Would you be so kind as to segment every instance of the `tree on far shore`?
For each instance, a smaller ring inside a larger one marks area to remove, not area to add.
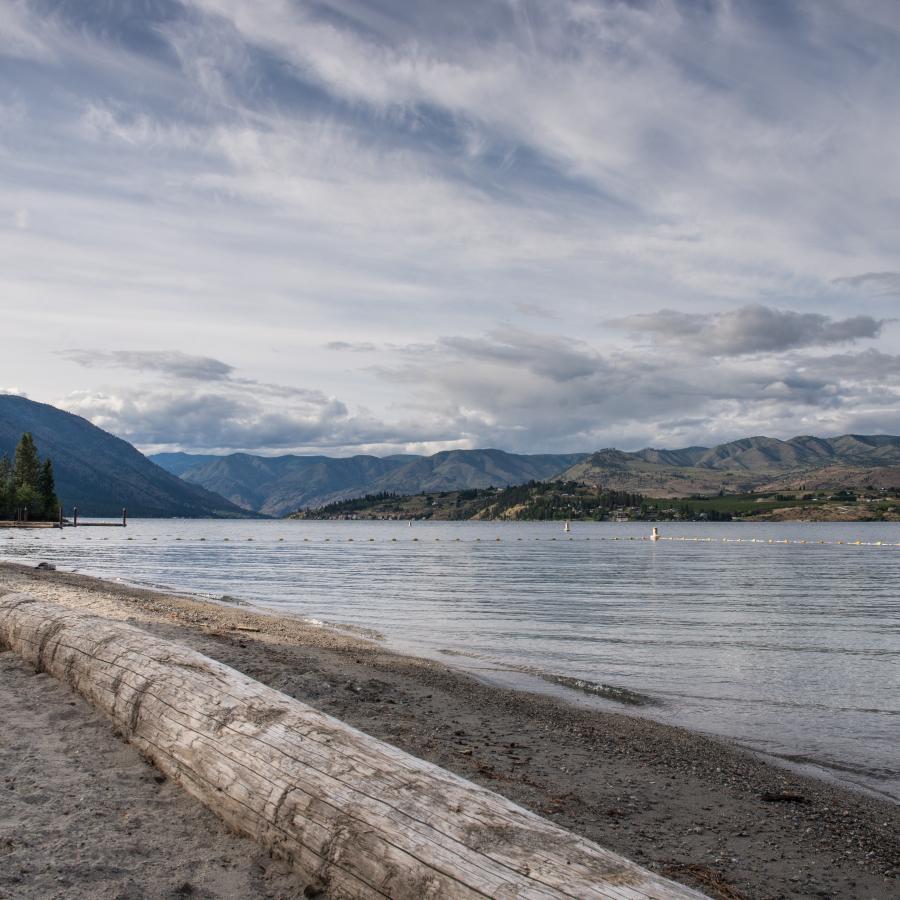
[[[13,479],[16,487],[30,486],[36,488],[40,472],[40,462],[35,443],[30,432],[25,432],[16,447],[14,460]]]
[[[0,519],[14,519],[24,515],[26,508],[28,518],[35,521],[56,519],[59,511],[59,502],[55,492],[55,482],[52,463],[49,458],[41,462],[32,434],[26,432],[18,443],[12,462],[7,455],[0,456]]]

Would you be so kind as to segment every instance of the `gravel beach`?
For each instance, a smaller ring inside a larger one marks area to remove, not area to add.
[[[22,591],[65,605],[133,623],[156,635],[181,642],[382,739],[500,793],[563,826],[666,875],[719,898],[892,898],[900,895],[900,806],[777,767],[725,742],[639,718],[575,707],[560,699],[490,686],[441,663],[393,653],[371,640],[286,617],[123,586],[83,576],[0,563],[0,594]],[[11,652],[0,653],[0,897],[302,897],[306,886],[250,843],[232,835],[198,804],[155,776],[155,771],[113,733],[112,726],[70,691],[45,675],[33,676]]]

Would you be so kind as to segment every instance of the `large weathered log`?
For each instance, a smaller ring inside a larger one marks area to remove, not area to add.
[[[321,883],[331,897],[452,898],[684,898],[700,896],[524,810],[504,798],[360,732],[203,655],[132,627],[17,594],[0,598],[0,640],[36,667],[65,681],[116,721],[129,740],[159,767],[238,830],[253,837],[293,863],[306,877]]]

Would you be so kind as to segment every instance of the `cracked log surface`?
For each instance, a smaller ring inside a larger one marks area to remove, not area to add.
[[[528,812],[508,800],[378,740],[196,652],[124,624],[81,613],[22,594],[0,597],[0,641],[36,667],[66,682],[111,717],[129,740],[166,773],[240,832],[249,835],[282,856],[334,898],[561,898],[696,898],[701,896]]]

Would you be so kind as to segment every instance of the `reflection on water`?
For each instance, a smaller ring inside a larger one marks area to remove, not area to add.
[[[0,558],[44,560],[87,573],[241,599],[325,621],[377,629],[399,648],[476,666],[478,660],[504,664],[511,672],[526,670],[648,695],[655,701],[640,713],[735,738],[759,750],[829,766],[844,777],[900,797],[900,667],[900,545],[900,525],[891,523],[787,524],[667,524],[663,536],[712,540],[629,540],[648,533],[644,524],[575,523],[569,535],[556,523],[399,523],[268,521],[136,520],[126,529],[0,532]]]

